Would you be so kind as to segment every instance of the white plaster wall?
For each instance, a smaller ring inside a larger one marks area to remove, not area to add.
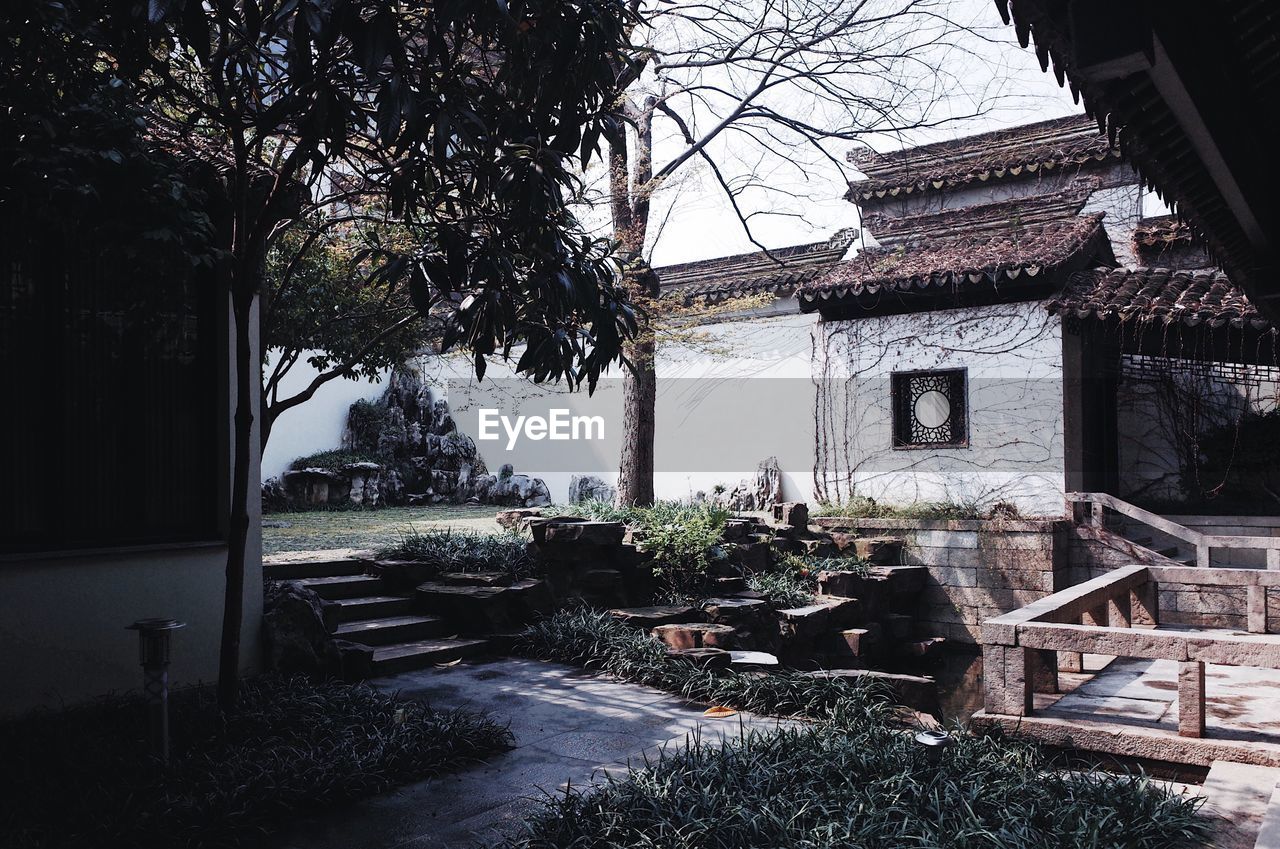
[[[372,400],[380,397],[385,388],[385,374],[376,380],[339,378],[323,385],[310,400],[281,414],[274,424],[262,457],[262,478],[277,477],[288,469],[294,459],[322,451],[340,447],[350,406],[358,400]],[[308,352],[303,354],[281,381],[279,397],[287,398],[304,389],[319,372],[306,362]],[[269,375],[279,354],[274,352],[269,355],[264,371]]]
[[[175,687],[216,681],[225,584],[226,542],[214,541],[204,544],[100,553],[7,557],[0,562],[0,716],[24,712],[33,708],[81,702],[102,694],[141,688],[137,633],[124,628],[138,619],[155,617],[178,618],[188,625],[174,634],[170,681]],[[260,513],[258,493],[251,485],[241,653],[243,671],[250,673],[260,668],[262,596]],[[258,434],[251,438],[250,483],[258,478]],[[235,386],[228,386],[227,428],[230,434]],[[220,486],[219,481],[192,481],[193,486]],[[251,362],[258,363],[255,338]],[[220,483],[228,493],[230,466],[227,480]]]
[[[818,487],[828,499],[841,500],[855,494],[894,504],[941,500],[1014,503],[1024,515],[1060,515],[1063,509],[1065,452],[1064,447],[1062,338],[1060,320],[1048,314],[1041,302],[1024,303],[829,322],[818,325],[824,336],[815,368],[823,369],[821,377]],[[961,448],[895,449],[892,444],[891,376],[895,371],[967,369],[969,445]]]

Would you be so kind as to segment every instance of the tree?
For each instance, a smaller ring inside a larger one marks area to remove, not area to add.
[[[275,354],[275,364],[264,370],[261,405],[260,441],[264,450],[277,417],[310,400],[323,385],[340,378],[366,377],[372,379],[440,340],[444,317],[419,315],[406,287],[371,282],[368,277],[379,267],[366,256],[389,242],[397,251],[412,250],[413,231],[390,223],[375,209],[347,209],[335,214],[314,213],[296,222],[276,240],[268,254],[261,310],[262,352]],[[304,355],[316,373],[304,387],[290,395],[280,394],[284,380]]]
[[[632,28],[632,60],[619,69],[619,82],[627,90],[617,103],[605,136],[608,143],[607,192],[614,234],[629,262],[626,279],[633,297],[651,319],[662,312],[654,277],[642,259],[653,238],[651,223],[655,195],[687,168],[699,162],[711,184],[720,190],[752,242],[764,249],[753,228],[754,218],[774,212],[799,214],[780,208],[792,200],[788,177],[803,180],[816,170],[844,180],[850,175],[837,146],[933,126],[983,111],[986,92],[968,90],[962,79],[972,60],[957,48],[960,34],[970,31],[950,18],[947,0],[740,0],[714,4],[631,0],[633,10],[648,26]],[[619,501],[626,504],[647,504],[653,501],[656,322],[648,320],[627,347],[632,368],[624,377],[625,442],[620,464]]]
[[[101,18],[102,48],[138,85],[153,113],[155,137],[198,160],[217,163],[224,195],[217,216],[222,271],[230,294],[236,364],[232,497],[218,693],[224,711],[237,700],[254,398],[251,330],[267,257],[274,241],[319,201],[338,203],[345,183],[351,198],[379,196],[393,217],[420,230],[422,241],[410,251],[386,250],[374,256],[370,282],[404,286],[422,314],[451,304],[441,345],[470,351],[480,377],[488,355],[509,356],[517,342],[525,346],[516,368],[538,379],[594,383],[603,368],[617,359],[635,324],[608,244],[583,232],[564,201],[575,180],[569,163],[588,161],[603,131],[604,109],[613,99],[627,10],[610,0],[520,0],[506,4],[439,0],[430,4],[403,4],[386,0],[124,0],[90,5],[81,10]]]

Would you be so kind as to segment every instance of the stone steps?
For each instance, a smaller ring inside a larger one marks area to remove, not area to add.
[[[299,578],[295,582],[317,593],[323,600],[335,600],[370,596],[379,592],[384,586],[380,579],[362,574]]]
[[[278,562],[264,561],[263,566],[264,578],[270,580],[295,580],[315,578],[358,575],[363,574],[365,567],[364,561],[349,559],[330,559],[328,560],[302,561],[284,561]]]
[[[1206,801],[1201,812],[1214,823],[1214,846],[1218,849],[1272,849],[1264,840],[1271,840],[1273,811],[1271,803],[1277,795],[1277,786],[1280,782],[1280,769],[1226,761],[1214,761],[1200,791]]]
[[[387,646],[446,636],[451,632],[447,621],[435,616],[408,615],[356,620],[339,624],[331,630],[334,637],[369,646]]]
[[[375,595],[371,596],[336,599],[325,605],[325,613],[326,623],[331,630],[341,623],[379,618],[406,616],[412,613],[413,605],[411,599],[400,596]]]
[[[445,639],[423,640],[384,646],[374,650],[371,670],[375,676],[384,676],[419,669],[438,664],[451,662],[485,653],[489,645],[484,639]]]

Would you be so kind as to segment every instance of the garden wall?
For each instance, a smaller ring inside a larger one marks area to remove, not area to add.
[[[815,520],[821,526],[846,528],[865,536],[895,536],[905,539],[904,563],[928,567],[929,578],[915,615],[923,635],[938,635],[960,643],[979,644],[981,621],[1018,608],[1071,585],[1068,537],[1070,523],[1064,520],[946,520],[823,518]]]

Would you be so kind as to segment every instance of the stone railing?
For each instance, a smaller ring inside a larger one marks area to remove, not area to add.
[[[1030,716],[1034,711],[1034,692],[1055,690],[1057,671],[1080,671],[1083,653],[1175,661],[1180,664],[1178,680],[1178,731],[1184,738],[1205,736],[1204,664],[1280,669],[1280,635],[1267,634],[1267,589],[1280,587],[1280,571],[1220,568],[1214,569],[1132,566],[1120,568],[983,623],[985,713],[1009,716]],[[1160,583],[1222,588],[1246,588],[1248,633],[1160,628],[1158,603]]]
[[[1087,509],[1087,516],[1077,516],[1077,521],[1087,521],[1090,525],[1100,528],[1105,526],[1105,510],[1110,509],[1184,542],[1196,551],[1196,567],[1205,568],[1210,567],[1210,556],[1212,548],[1253,549],[1262,549],[1266,551],[1267,569],[1272,570],[1280,569],[1280,537],[1259,536],[1210,535],[1182,525],[1105,493],[1067,492],[1066,497],[1069,508],[1074,512],[1078,506]]]

